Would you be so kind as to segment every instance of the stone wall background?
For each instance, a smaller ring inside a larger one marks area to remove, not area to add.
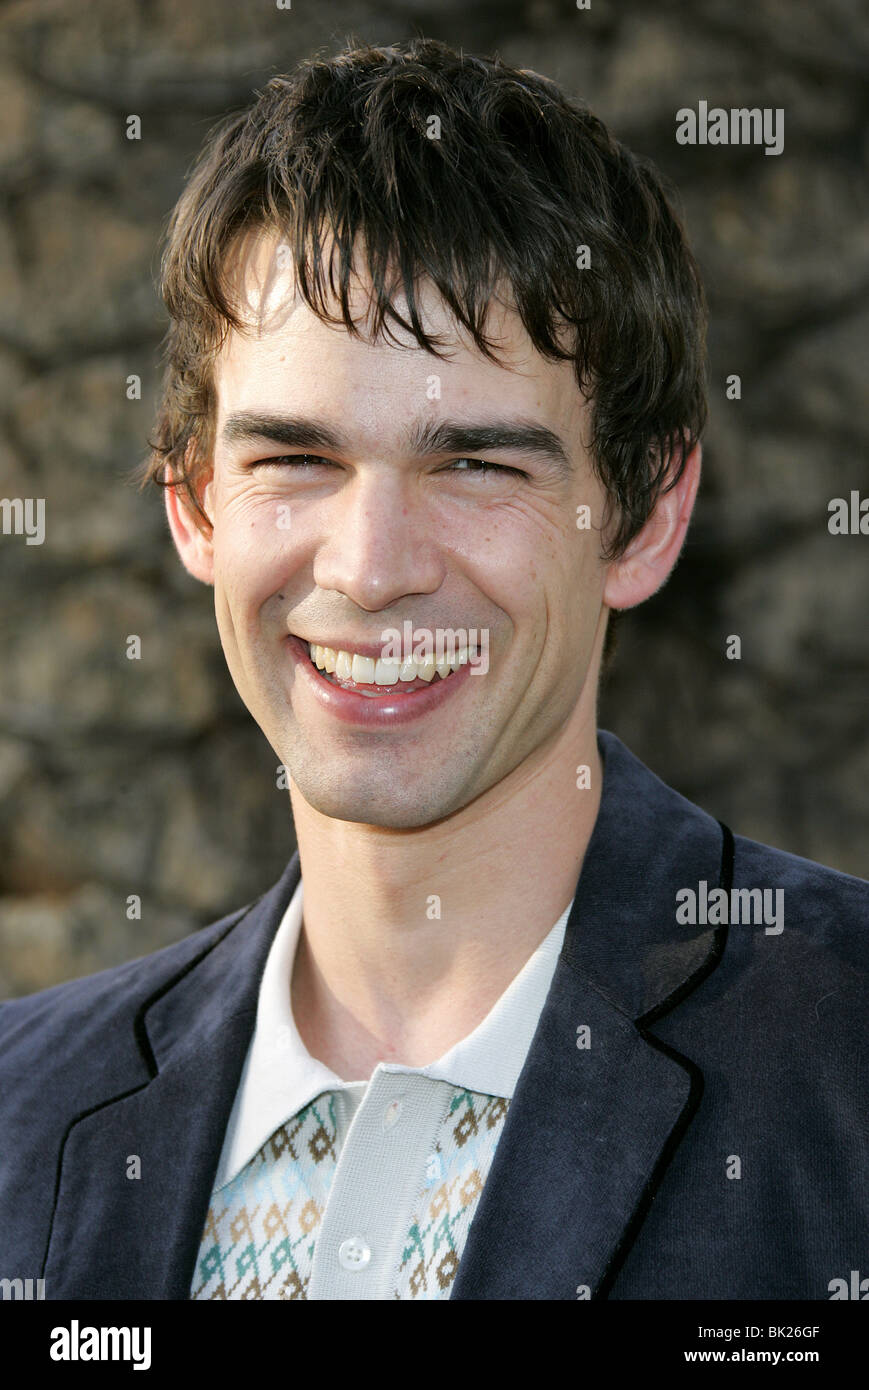
[[[676,182],[711,300],[711,410],[701,494],[687,548],[664,592],[622,621],[619,656],[603,695],[600,724],[615,731],[660,775],[740,832],[865,877],[869,820],[869,724],[867,712],[869,538],[828,534],[828,500],[869,488],[865,396],[869,286],[867,83],[869,16],[858,0],[655,3],[593,1],[587,12],[567,0],[296,4],[282,11],[270,0],[29,0],[6,4],[0,16],[0,496],[46,498],[47,536],[41,547],[0,535],[0,994],[17,995],[143,954],[252,899],[275,881],[294,845],[287,795],[275,787],[275,756],[237,697],[221,654],[210,592],[185,575],[173,551],[157,496],[139,495],[127,480],[151,430],[164,319],[155,288],[161,230],[209,125],[268,78],[320,46],[339,47],[347,31],[383,44],[419,32],[556,77]],[[674,112],[703,98],[713,105],[785,108],[785,153],[768,158],[759,147],[677,147]],[[726,401],[723,381],[733,371],[742,377],[742,400]],[[142,636],[143,660],[125,659],[128,633]],[[724,658],[727,635],[741,635],[742,661]],[[142,376],[142,401],[125,398],[128,374]],[[127,115],[142,117],[142,140],[125,139]],[[142,896],[142,920],[126,918],[128,894]]]

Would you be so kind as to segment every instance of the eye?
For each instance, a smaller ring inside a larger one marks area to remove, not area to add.
[[[492,463],[484,460],[461,457],[453,462],[448,471],[457,471],[478,473],[482,475],[499,473],[507,475],[511,474],[520,477],[528,477],[522,470],[502,465]],[[460,464],[470,465],[466,468],[458,468]]]
[[[287,466],[296,470],[300,470],[324,464],[331,467],[330,461],[317,456],[308,454],[278,456],[256,460],[249,467],[254,468],[268,466]]]

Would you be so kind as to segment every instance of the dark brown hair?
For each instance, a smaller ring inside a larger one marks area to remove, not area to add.
[[[417,315],[415,282],[427,276],[485,356],[498,360],[484,331],[488,303],[505,283],[536,351],[552,360],[574,360],[577,384],[591,399],[592,455],[609,500],[607,557],[617,557],[643,525],[663,488],[673,486],[705,424],[705,302],[699,274],[659,172],[616,141],[598,119],[544,75],[503,65],[498,58],[460,54],[438,40],[416,38],[383,48],[350,40],[340,54],[304,60],[291,75],[272,78],[250,107],[214,128],[170,220],[160,286],[171,317],[162,403],[143,480],[163,484],[164,467],[207,523],[194,491],[210,449],[214,415],[213,361],[230,327],[241,327],[228,287],[228,258],[241,233],[262,228],[277,231],[290,249],[299,292],[317,316],[358,333],[347,304],[354,249],[360,244],[372,292],[374,335],[396,322],[438,356],[438,340],[426,334]],[[392,305],[393,270],[408,304],[410,323]],[[328,263],[320,254],[323,230],[333,235]],[[580,246],[589,247],[590,266],[577,268]],[[334,257],[337,252],[337,316],[328,311],[336,289]],[[440,138],[428,138],[434,116],[441,122]]]

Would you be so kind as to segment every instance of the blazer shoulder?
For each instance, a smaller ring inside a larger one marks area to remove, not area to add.
[[[838,962],[837,970],[845,970],[855,981],[862,978],[864,989],[869,983],[869,881],[739,835],[734,835],[733,888],[747,905],[753,890],[755,899],[762,898],[763,910],[775,915],[775,926],[767,925],[764,933],[784,943],[788,957],[797,952],[803,962],[803,969],[811,969],[809,962]]]
[[[805,915],[820,909],[826,917],[833,906],[869,926],[869,881],[811,860],[734,833],[734,886],[751,887],[751,879],[757,879],[759,887],[775,885],[794,898],[793,907],[800,906]]]

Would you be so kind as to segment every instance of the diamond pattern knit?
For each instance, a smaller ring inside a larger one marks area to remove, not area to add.
[[[323,1217],[342,1144],[353,1115],[353,1104],[343,1091],[323,1093],[277,1129],[237,1177],[213,1193],[201,1241],[191,1292],[192,1299],[306,1300],[319,1226]],[[430,1082],[444,1091],[445,1114],[432,1152],[419,1179],[413,1214],[392,1283],[394,1299],[448,1299],[509,1105],[508,1099],[481,1095],[438,1081]]]

